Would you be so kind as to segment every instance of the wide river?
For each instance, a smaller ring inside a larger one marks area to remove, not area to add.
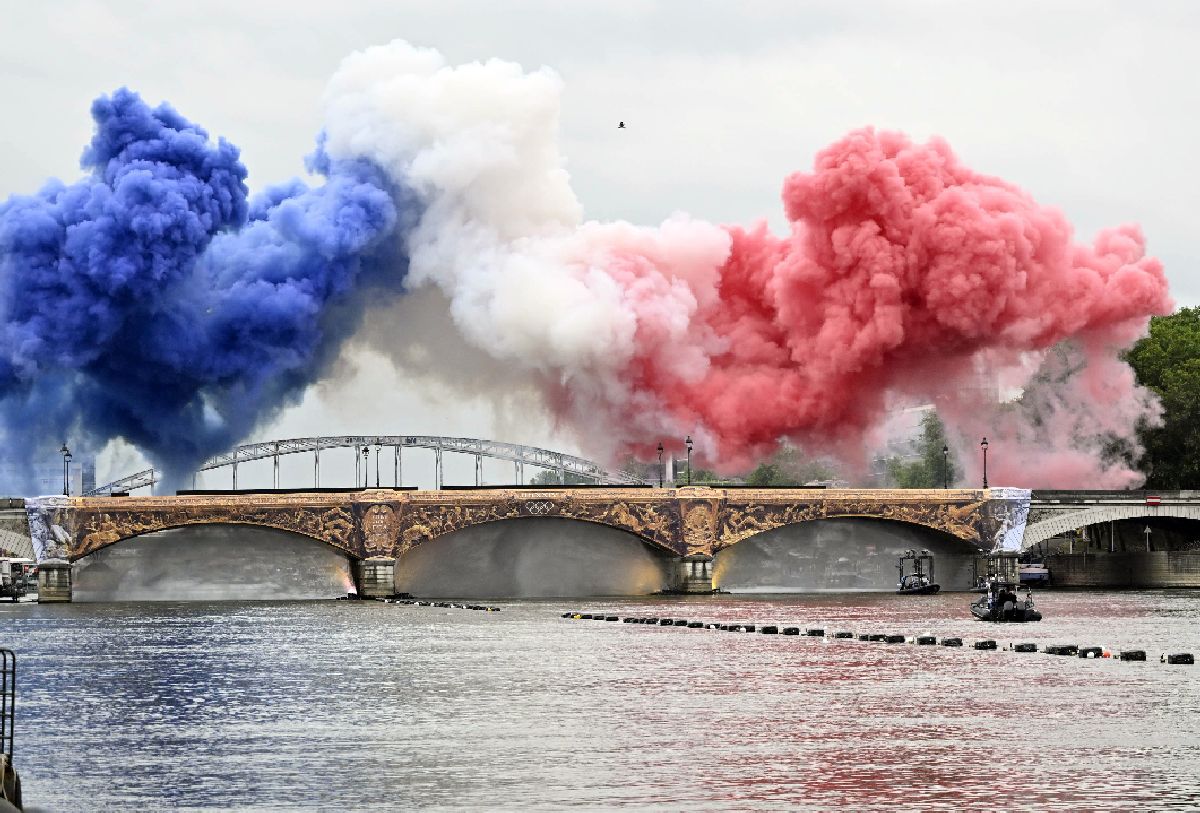
[[[1200,667],[1160,664],[1160,652],[1200,651],[1200,592],[1042,593],[1042,623],[999,627],[967,620],[965,593],[916,598],[865,593],[500,603],[501,613],[363,602],[0,604],[0,644],[18,651],[19,679],[15,757],[28,809],[36,811],[542,809],[757,810],[1144,810],[1200,807]],[[963,649],[777,636],[562,619],[567,609],[847,630],[964,637]],[[972,650],[973,640],[989,639],[1147,649],[1148,663]]]

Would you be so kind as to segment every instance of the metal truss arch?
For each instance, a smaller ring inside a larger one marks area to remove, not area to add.
[[[522,472],[525,465],[558,472],[563,483],[567,475],[586,479],[601,485],[645,485],[646,481],[628,472],[608,470],[599,464],[580,457],[537,447],[472,438],[416,435],[342,435],[276,440],[241,445],[229,452],[214,456],[197,468],[197,473],[227,467],[235,468],[239,464],[267,459],[278,461],[280,456],[309,453],[319,457],[320,452],[332,449],[375,447],[400,449],[416,448],[433,450],[439,461],[443,453],[455,453],[511,462]],[[99,496],[151,487],[162,481],[162,473],[155,469],[147,469],[89,490],[82,496]],[[438,486],[441,486],[439,465]],[[477,478],[481,471],[477,463]]]

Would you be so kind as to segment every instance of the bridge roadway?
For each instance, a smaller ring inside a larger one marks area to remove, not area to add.
[[[883,490],[714,488],[693,486],[673,488],[495,488],[427,491],[384,489],[328,492],[187,493],[175,496],[123,497],[45,497],[26,500],[30,532],[39,561],[73,561],[126,539],[166,529],[209,524],[257,525],[293,532],[331,545],[358,563],[365,582],[388,583],[394,564],[404,553],[425,542],[476,525],[525,517],[553,517],[601,524],[622,530],[680,558],[681,587],[712,589],[707,564],[716,552],[758,534],[790,524],[836,517],[865,517],[927,527],[959,539],[971,551],[1016,550],[1020,545],[1030,492],[1022,489]]]

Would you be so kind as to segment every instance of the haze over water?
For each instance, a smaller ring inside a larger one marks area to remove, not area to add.
[[[997,628],[966,620],[966,594],[902,597],[880,593],[508,602],[499,613],[355,602],[0,604],[0,624],[21,647],[16,756],[30,810],[277,809],[607,809],[992,810],[997,809],[1128,810],[1200,803],[1200,674],[1194,667],[811,639],[561,619],[567,609],[890,632],[1071,643],[1163,651],[1195,650],[1200,593],[1127,592],[1110,594],[1044,593],[1038,598],[1047,620],[1034,626]]]

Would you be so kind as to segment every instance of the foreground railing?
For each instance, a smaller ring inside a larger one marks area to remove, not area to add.
[[[0,800],[8,802],[20,809],[22,805],[20,779],[13,764],[13,755],[16,689],[16,654],[9,649],[0,649]]]

